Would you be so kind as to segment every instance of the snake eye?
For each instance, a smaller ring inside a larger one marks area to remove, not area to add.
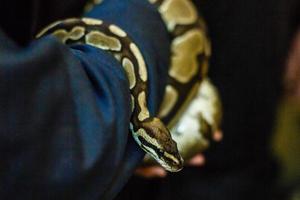
[[[181,165],[181,164],[180,160],[173,155],[167,152],[164,152],[164,157],[168,159],[173,165],[177,166]]]
[[[159,149],[159,153],[160,155],[164,155],[164,151],[161,149]]]

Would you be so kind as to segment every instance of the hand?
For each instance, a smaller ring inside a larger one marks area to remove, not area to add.
[[[287,60],[286,65],[287,69],[284,80],[286,89],[289,96],[292,97],[300,98],[300,81],[299,79],[300,73],[300,32],[299,30],[295,37],[290,48],[290,51]]]
[[[167,176],[167,171],[162,168],[163,167],[157,166],[151,166],[149,167],[140,167],[135,170],[135,175],[146,178],[150,179],[153,178],[163,178]],[[196,155],[193,158],[188,161],[186,165],[189,166],[200,167],[204,165],[205,163],[205,158],[203,154],[200,153]],[[215,142],[219,142],[222,140],[223,136],[222,132],[220,130],[216,130],[213,135],[213,139]]]

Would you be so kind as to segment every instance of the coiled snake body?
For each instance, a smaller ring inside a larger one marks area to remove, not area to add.
[[[198,14],[196,9],[190,0],[149,0],[149,2],[156,6],[171,36],[171,57],[169,71],[168,83],[166,87],[165,94],[158,116],[160,118],[171,128],[178,120],[179,116],[186,107],[190,101],[196,94],[201,82],[206,76],[208,65],[208,60],[211,53],[210,42],[207,36],[205,24]]]
[[[150,155],[167,170],[172,172],[179,171],[183,166],[183,160],[178,151],[177,144],[172,138],[170,132],[159,118],[162,118],[165,123],[170,127],[177,121],[177,117],[188,103],[190,98],[195,95],[204,76],[206,75],[208,58],[210,54],[210,46],[209,41],[206,36],[205,27],[199,18],[196,10],[190,0],[149,0],[150,3],[156,6],[161,15],[172,38],[171,54],[172,53],[168,82],[158,118],[150,116],[147,106],[147,66],[138,47],[128,35],[119,27],[115,25],[106,23],[100,20],[85,18],[74,18],[56,22],[48,26],[39,33],[37,37],[52,34],[62,42],[66,44],[85,44],[93,46],[109,52],[122,64],[128,78],[131,96],[132,113],[130,129],[134,138],[138,145]]]

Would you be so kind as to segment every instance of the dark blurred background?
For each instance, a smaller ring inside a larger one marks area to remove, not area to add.
[[[291,10],[293,14],[291,15],[290,24],[290,33],[289,48],[285,63],[284,64],[285,69],[283,79],[284,91],[280,103],[278,107],[277,118],[274,130],[274,135],[272,143],[272,149],[274,154],[278,160],[281,169],[278,178],[278,184],[281,189],[283,195],[282,198],[294,200],[300,200],[300,3],[295,3]]]

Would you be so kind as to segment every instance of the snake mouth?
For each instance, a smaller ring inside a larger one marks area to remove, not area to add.
[[[182,170],[183,168],[183,160],[184,159],[180,158],[179,164],[172,161],[174,163],[170,164],[171,163],[164,161],[163,163],[162,159],[158,159],[157,162],[159,162],[160,165],[164,167],[164,169],[170,172],[178,172]],[[166,164],[167,163],[169,164]]]
[[[183,167],[183,162],[184,162],[182,157],[181,157],[179,153],[174,154],[174,155],[167,152],[164,152],[162,157],[161,155],[161,160],[164,160],[165,163],[168,163],[169,169],[168,171],[175,172],[180,171]],[[177,156],[174,156],[175,155]]]
[[[141,146],[149,155],[155,159],[157,163],[158,163],[166,170],[170,172],[177,172],[183,169],[183,159],[179,154],[179,159],[178,159],[174,156],[170,155],[174,158],[170,158],[170,156],[166,156],[164,156],[169,154],[167,153],[166,155],[166,152],[164,153],[158,150],[156,151],[152,148],[150,148],[144,145],[141,145]]]
[[[170,172],[176,172],[180,171],[183,167],[183,160],[179,153],[177,152],[173,153],[169,153],[161,149],[145,140],[143,137],[137,136],[139,137],[134,137],[138,142],[141,148],[157,161],[164,169]]]
[[[184,161],[182,157],[181,157],[178,153],[176,157],[166,152],[157,151],[160,153],[155,152],[155,155],[152,154],[152,155],[157,162],[166,170],[170,172],[177,172],[183,169],[183,165]]]

